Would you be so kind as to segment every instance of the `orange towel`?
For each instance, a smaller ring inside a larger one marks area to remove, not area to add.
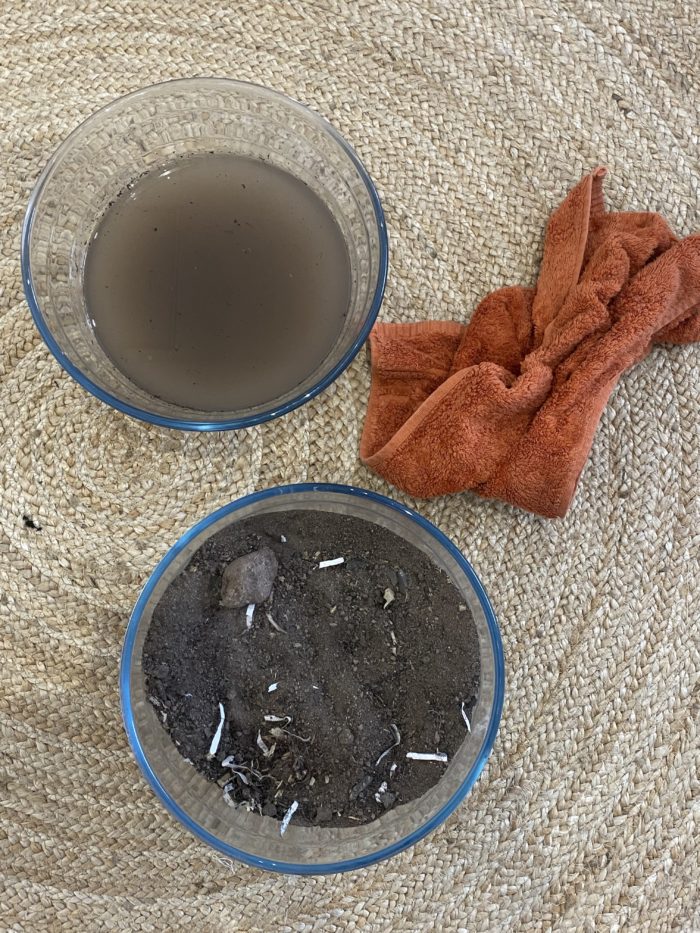
[[[481,302],[468,325],[445,322],[376,325],[371,335],[372,385],[359,455],[370,468],[413,496],[426,497],[466,490],[505,501],[547,517],[563,516],[570,504],[604,406],[621,374],[645,356],[654,342],[685,343],[700,339],[700,233],[678,241],[664,220],[656,213],[606,212],[601,188],[606,169],[599,168],[576,185],[550,219],[536,288],[510,287],[493,292]]]

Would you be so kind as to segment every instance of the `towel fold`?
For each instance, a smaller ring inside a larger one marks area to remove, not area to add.
[[[468,325],[446,322],[376,325],[370,336],[372,378],[368,410],[360,447],[361,458],[371,469],[413,496],[426,497],[467,490],[483,496],[497,498],[546,517],[564,516],[571,502],[604,406],[621,374],[645,356],[655,342],[684,343],[700,340],[700,233],[679,241],[658,213],[606,212],[603,196],[603,167],[584,177],[550,218],[540,272],[535,289],[507,286],[482,300]]]

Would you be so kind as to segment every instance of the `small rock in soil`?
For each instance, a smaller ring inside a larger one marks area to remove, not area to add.
[[[347,727],[342,727],[339,731],[338,736],[338,740],[342,745],[347,746],[352,746],[355,740],[355,737],[352,731]]]
[[[379,795],[379,799],[383,807],[388,810],[393,806],[396,800],[397,796],[395,793],[389,792],[385,792]]]
[[[278,561],[276,555],[270,548],[265,547],[235,559],[223,571],[221,594],[221,605],[226,608],[238,608],[252,604],[262,603],[271,595],[278,568]]]
[[[362,779],[353,786],[349,796],[350,800],[354,800],[361,796],[368,788],[372,781],[372,776],[367,774],[362,777]]]
[[[398,574],[394,569],[388,568],[386,572],[387,581],[389,586],[394,590],[398,585]]]
[[[315,822],[319,823],[326,822],[330,821],[333,817],[333,812],[331,808],[327,806],[321,806],[316,809],[314,817]]]

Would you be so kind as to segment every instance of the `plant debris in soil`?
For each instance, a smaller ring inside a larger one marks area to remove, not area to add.
[[[281,833],[290,825],[357,826],[424,794],[438,781],[470,730],[471,713],[477,701],[480,671],[478,638],[471,614],[451,580],[419,549],[381,526],[355,517],[320,511],[296,510],[246,518],[210,537],[168,587],[154,611],[144,647],[143,665],[150,702],[182,755],[209,780],[217,782],[227,803],[279,820]],[[231,564],[243,556],[252,568],[258,597],[268,590],[250,555],[263,551],[266,573],[276,570],[269,594],[260,604],[247,603],[245,572],[235,581],[237,607],[222,605],[222,582],[230,598],[233,575]]]

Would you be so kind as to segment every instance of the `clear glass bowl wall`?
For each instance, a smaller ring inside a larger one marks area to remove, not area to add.
[[[22,246],[23,276],[27,297],[40,332],[59,361],[82,385],[109,404],[144,420],[173,427],[205,430],[242,427],[285,413],[318,393],[339,375],[365,340],[381,304],[388,262],[388,242],[381,208],[374,186],[354,151],[329,123],[306,107],[274,91],[246,83],[221,79],[189,79],[156,85],[121,98],[91,116],[72,133],[50,160],[32,195],[25,222]],[[88,244],[103,213],[119,191],[147,171],[166,165],[179,157],[210,152],[226,153],[265,159],[306,182],[331,210],[343,233],[349,252],[352,278],[350,306],[342,332],[326,359],[299,385],[270,403],[232,412],[199,411],[164,402],[131,382],[104,353],[91,328],[83,292],[83,272]]]
[[[479,579],[460,551],[425,518],[386,497],[352,487],[302,484],[275,488],[237,500],[200,522],[173,547],[153,573],[136,606],[128,628],[122,660],[121,685],[125,725],[139,765],[164,805],[200,838],[227,855],[267,869],[299,873],[331,872],[361,867],[387,857],[411,845],[442,822],[464,798],[476,780],[490,752],[499,723],[504,689],[502,646],[495,617]],[[142,668],[142,651],[152,612],[162,593],[207,538],[235,521],[268,512],[281,512],[296,509],[317,509],[351,515],[383,525],[421,549],[452,578],[471,610],[479,637],[481,676],[479,697],[471,718],[471,730],[437,784],[421,798],[398,807],[369,824],[348,828],[328,828],[291,825],[282,837],[277,820],[230,808],[224,801],[220,788],[206,781],[176,750],[147,698]]]

